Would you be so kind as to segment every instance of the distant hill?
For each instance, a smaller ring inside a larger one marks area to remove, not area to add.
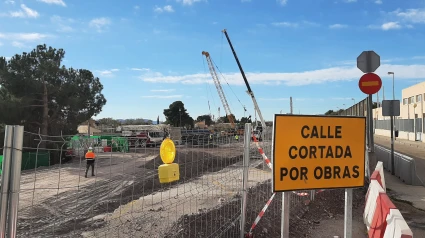
[[[145,122],[149,122],[147,121],[151,120],[153,125],[156,125],[157,124],[157,120],[155,118],[154,120],[150,119],[136,118],[138,119],[115,119],[118,121],[122,123],[124,123],[128,120],[143,120]],[[164,123],[162,122],[164,121],[160,121],[160,124]]]

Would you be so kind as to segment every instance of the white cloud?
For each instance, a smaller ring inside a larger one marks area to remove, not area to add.
[[[4,43],[0,42],[0,46],[3,46],[3,44]]]
[[[385,23],[381,25],[381,29],[385,31],[395,29],[400,29],[401,27],[401,25],[397,22],[389,22]]]
[[[150,95],[148,96],[142,96],[142,98],[151,98],[164,99],[177,98],[181,98],[184,96],[182,95]]]
[[[400,9],[396,9],[398,10],[391,12],[391,14],[395,15],[405,21],[413,23],[425,23],[425,9],[408,9],[405,11],[401,11]]]
[[[141,7],[137,5],[135,6],[134,7],[135,10],[139,10],[140,8]]]
[[[346,28],[349,26],[342,24],[332,24],[334,25],[329,25],[329,28],[332,29],[337,29]]]
[[[357,0],[344,0],[344,2],[349,3],[357,2]]]
[[[33,41],[39,41],[44,39],[48,37],[48,35],[39,33],[1,33],[0,31],[0,39],[3,39],[11,41],[28,41],[26,42]]]
[[[20,6],[22,10],[10,12],[10,16],[12,17],[27,18],[37,18],[39,17],[39,13],[36,11],[28,7],[24,4],[21,4]]]
[[[13,41],[12,44],[12,46],[19,48],[26,48],[29,46],[27,46],[21,42],[15,41]]]
[[[73,32],[74,30],[71,26],[67,25],[69,24],[73,22],[74,22],[74,20],[70,18],[66,19],[56,15],[55,15],[50,18],[51,22],[57,24],[58,26],[57,32]]]
[[[150,71],[150,69],[148,68],[131,68],[131,70],[136,71]]]
[[[39,0],[37,1],[43,2],[49,4],[59,5],[62,6],[66,7],[66,5],[64,1],[62,0]]]
[[[303,25],[306,26],[312,26],[316,27],[321,25],[320,24],[313,22],[307,21],[303,21],[299,23],[293,22],[276,22],[270,23],[274,26],[279,27],[291,27],[295,28]]]
[[[284,22],[273,22],[272,25],[280,27],[297,27],[299,26],[298,23]]]
[[[174,10],[172,6],[171,5],[167,5],[163,7],[161,7],[155,6],[154,11],[158,13],[167,12],[174,12]]]
[[[153,92],[171,92],[176,90],[174,89],[154,89],[149,91]]]
[[[184,5],[193,5],[194,3],[204,1],[202,0],[176,0],[176,2],[182,3]]]
[[[287,0],[276,0],[276,2],[283,6],[287,4]]]
[[[111,69],[109,70],[96,70],[96,72],[98,72],[101,77],[113,77],[115,76],[114,72],[118,72],[120,70],[118,69]]]
[[[6,0],[5,3],[8,4],[15,4],[15,1],[13,0]]]
[[[102,31],[106,30],[107,26],[111,24],[111,23],[110,19],[105,17],[100,17],[102,18],[96,18],[92,19],[89,23],[89,26],[97,29],[98,32],[104,32]]]
[[[382,0],[375,0],[375,3],[378,4],[382,4],[383,3]]]
[[[290,86],[299,86],[306,85],[327,83],[331,82],[348,81],[359,79],[362,73],[355,65],[349,66],[334,67],[303,72],[281,73],[277,72],[271,73],[247,73],[246,76],[251,84],[263,84],[267,83],[272,84],[284,84]],[[201,73],[176,76],[166,76],[157,72],[140,76],[140,79],[146,82],[161,83],[203,84],[212,82],[210,74],[206,73]],[[384,77],[388,77],[387,72],[391,71],[398,72],[398,79],[421,79],[425,78],[425,65],[406,65],[382,64],[376,73]],[[224,73],[224,76],[229,84],[236,85],[245,85],[239,72],[235,73]]]

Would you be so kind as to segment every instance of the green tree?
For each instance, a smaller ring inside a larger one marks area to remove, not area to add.
[[[81,123],[98,114],[106,103],[106,100],[102,94],[103,86],[100,82],[99,78],[93,76],[91,70],[67,68],[61,64],[66,52],[62,49],[57,49],[43,45],[38,45],[35,49],[28,53],[17,54],[8,61],[3,57],[0,57],[0,80],[1,96],[0,110],[11,112],[9,113],[0,113],[0,123],[13,124],[20,124],[24,125],[26,130],[36,132],[40,128],[43,135],[53,134],[58,135],[62,130],[64,134],[75,133],[77,126]]]
[[[242,117],[240,120],[240,124],[244,124],[243,125],[246,123],[252,123],[251,117],[250,116],[248,117]]]
[[[223,123],[230,123],[228,116],[223,116],[219,118],[218,121],[218,122]],[[238,122],[235,116],[234,115],[234,114],[229,115],[232,117],[235,123],[236,123]]]
[[[205,124],[208,126],[210,126],[212,123],[213,122],[211,116],[207,114],[205,115],[198,116],[196,121],[199,122],[205,121]]]
[[[164,109],[164,115],[166,119],[166,124],[169,124],[176,127],[182,126],[183,127],[189,128],[193,128],[194,124],[194,120],[187,112],[182,101],[176,101],[171,104],[170,104],[168,109]]]
[[[112,127],[117,127],[121,125],[121,123],[119,121],[112,118],[103,118],[96,121],[100,124],[98,125]]]

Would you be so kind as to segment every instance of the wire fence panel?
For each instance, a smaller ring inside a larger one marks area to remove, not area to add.
[[[414,119],[395,119],[395,129],[396,129],[400,131],[410,132],[414,132]],[[391,125],[390,120],[376,120],[374,121],[375,127],[375,129],[380,129],[389,130],[391,129]]]
[[[238,237],[240,233],[241,200],[243,161],[243,135],[238,140],[233,136],[215,135],[211,137],[201,133],[191,134],[189,138],[182,132],[182,145],[176,145],[177,154],[174,163],[179,164],[180,180],[175,182],[163,184],[159,182],[158,166],[163,164],[159,156],[159,146],[147,143],[133,143],[137,138],[101,135],[95,137],[54,135],[50,136],[35,133],[25,132],[24,139],[24,153],[29,153],[25,168],[22,172],[18,219],[18,237]],[[93,177],[90,169],[85,178],[86,166],[84,155],[90,145],[97,155]],[[258,178],[250,175],[249,187],[263,181],[270,178],[270,171],[262,172],[253,165],[252,170],[257,172]],[[262,161],[255,158],[252,162],[261,165]]]

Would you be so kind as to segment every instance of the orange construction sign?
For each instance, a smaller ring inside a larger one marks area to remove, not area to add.
[[[366,126],[366,117],[328,116],[286,115],[275,115],[273,142],[273,192],[315,189],[340,188],[347,188],[360,187],[364,186],[365,174],[365,154],[366,142],[365,138]]]

